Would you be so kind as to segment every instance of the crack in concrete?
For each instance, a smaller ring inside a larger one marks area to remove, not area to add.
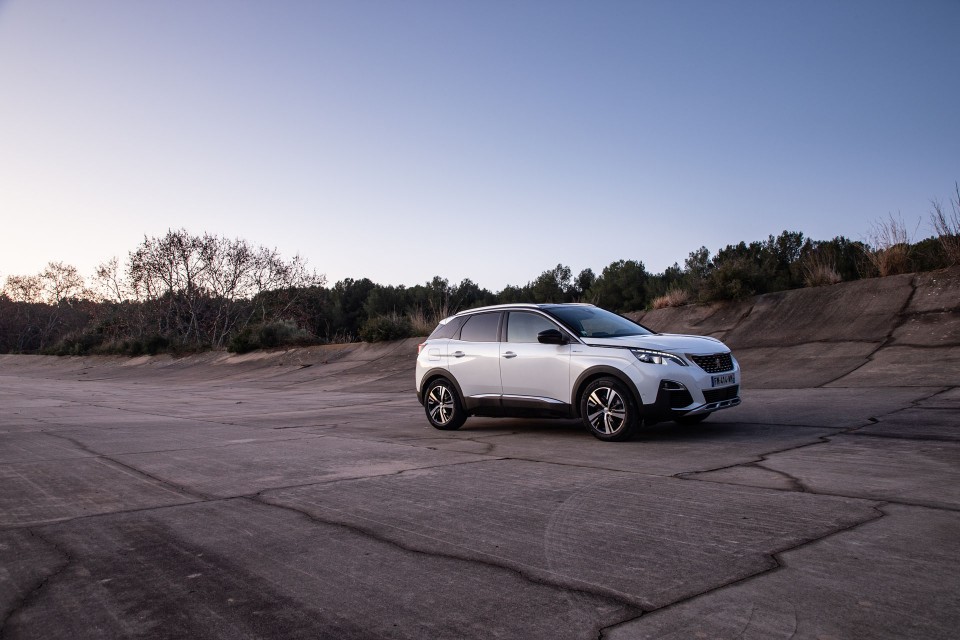
[[[916,294],[918,289],[917,276],[910,277],[909,284],[912,289],[903,304],[894,317],[897,319],[894,325],[888,333],[875,349],[865,356],[865,361],[853,369],[831,380],[818,385],[814,388],[823,388],[840,380],[852,374],[873,361],[874,357],[879,351],[887,346],[893,341],[895,332],[902,327],[908,322],[912,315],[906,313]]]
[[[874,434],[861,434],[857,431],[882,422],[882,417],[893,415],[899,412],[920,406],[920,404],[958,387],[949,386],[937,388],[927,395],[909,401],[909,405],[900,407],[878,416],[869,417],[866,424],[843,428],[817,427],[824,429],[833,429],[834,433],[818,437],[817,441],[759,454],[758,459],[748,462],[731,464],[705,470],[676,473],[671,476],[678,479],[714,482],[721,484],[731,484],[694,477],[695,476],[740,467],[754,467],[783,476],[800,491],[817,495],[857,498],[863,497],[813,491],[797,478],[783,471],[762,464],[769,461],[772,456],[797,450],[808,447],[831,443],[836,435],[853,435],[863,437],[880,437],[919,440],[942,441],[936,437],[923,438],[906,438]],[[947,510],[952,511],[953,509],[944,507],[895,501],[889,501],[893,503]],[[778,425],[773,426],[807,427],[807,425]],[[746,424],[767,424],[765,423],[742,423]]]
[[[33,601],[42,593],[49,583],[67,570],[73,562],[73,557],[58,545],[48,540],[32,529],[26,529],[27,533],[32,537],[39,539],[43,544],[55,550],[63,559],[52,571],[42,578],[31,588],[23,591],[23,595],[18,600],[14,602],[11,608],[0,621],[0,639],[8,637],[8,626],[15,616],[28,608]]]
[[[869,433],[851,432],[849,435],[855,436],[861,438],[871,438],[895,440],[902,440],[920,442],[932,442],[957,444],[959,442],[957,438],[952,438],[944,436],[934,436],[922,435],[914,436],[877,433]]]
[[[937,396],[945,393],[957,388],[956,386],[943,386],[941,387],[935,387],[936,390],[923,397],[912,400],[910,400],[908,406],[904,406],[878,415],[869,417],[872,425],[881,422],[881,419],[912,408],[924,408],[919,405]],[[870,424],[857,427],[857,429],[864,428]]]
[[[341,521],[324,519],[303,509],[290,505],[272,502],[261,496],[239,498],[261,505],[289,511],[318,524],[341,529],[387,545],[405,552],[432,558],[438,558],[482,566],[511,573],[528,583],[546,587],[564,592],[603,600],[632,611],[641,613],[645,610],[631,595],[612,589],[600,587],[571,578],[565,578],[569,581],[585,585],[580,587],[562,583],[564,577],[548,570],[519,563],[504,563],[502,558],[476,550],[466,550],[478,557],[418,548],[383,535],[369,528]],[[556,580],[540,577],[531,573],[536,571],[557,575]],[[445,540],[435,541],[451,546],[457,546]]]
[[[226,497],[221,499],[232,499],[239,498],[258,499],[269,493],[274,493],[294,489],[316,486],[330,485],[399,476],[424,470],[493,462],[506,459],[492,457],[481,460],[461,461],[425,466],[403,469],[393,472],[344,478],[337,478],[299,484],[287,485],[279,487],[271,487],[252,493]]]
[[[882,419],[910,409],[955,411],[953,408],[941,407],[924,407],[920,404],[937,396],[959,388],[955,386],[944,386],[925,396],[909,401],[908,405],[874,416],[869,417],[867,423],[846,429],[841,433],[859,437],[868,437],[938,442],[956,442],[956,440],[934,436],[911,436],[870,433],[860,433],[862,429],[883,423]]]
[[[788,566],[782,556],[786,554],[835,536],[843,534],[877,521],[887,516],[883,509],[890,502],[883,501],[875,503],[871,508],[876,512],[874,516],[800,542],[787,548],[775,551],[767,555],[772,562],[772,566],[749,575],[731,580],[721,585],[709,588],[695,594],[680,598],[670,603],[644,611],[645,615],[668,610],[693,600],[770,575],[783,569]],[[603,628],[598,638],[602,640],[607,632],[640,619],[643,616],[638,616]]]
[[[749,466],[757,468],[782,477],[786,479],[794,491],[806,493],[816,493],[809,488],[798,478],[784,471],[771,468],[763,464],[765,461],[755,463],[751,463],[743,466]]]
[[[282,492],[288,490],[313,486],[328,485],[401,475],[429,469],[448,467],[469,464],[476,464],[500,460],[499,458],[489,458],[484,460],[464,461],[401,470],[390,473],[337,479],[267,488],[250,494],[196,498],[191,501],[177,504],[160,505],[123,509],[106,512],[68,517],[39,522],[34,522],[15,525],[0,525],[0,531],[25,530],[30,530],[35,527],[66,524],[83,520],[105,518],[118,515],[140,513],[185,507],[201,504],[209,504],[240,499],[257,499],[265,494]]]
[[[837,434],[818,436],[817,442],[809,442],[784,448],[757,454],[756,459],[745,462],[739,462],[703,470],[681,472],[668,476],[673,478],[685,480],[693,480],[704,481],[692,477],[692,476],[730,469],[743,466],[757,465],[767,461],[769,457],[775,455],[793,451],[800,449],[829,443],[832,436]],[[843,434],[843,429],[838,431]]]
[[[739,486],[750,486],[776,491],[797,491],[818,496],[863,500],[868,501],[878,499],[866,496],[815,490],[807,486],[797,478],[783,471],[771,468],[763,464],[772,456],[814,446],[818,446],[831,443],[833,436],[821,436],[818,442],[813,442],[763,454],[756,460],[748,462],[726,465],[702,471],[682,472],[668,476],[676,479]],[[735,483],[696,477],[697,476],[730,469],[738,467],[753,467],[777,474],[787,479],[792,484],[800,489],[782,489],[774,487],[758,487],[754,485]],[[938,504],[922,502],[913,502],[884,498],[882,503],[905,506],[918,507],[948,512],[960,512],[960,507],[951,507]],[[860,435],[865,436],[867,434],[851,434],[855,430],[864,427],[860,426],[844,430],[839,434],[833,435]]]
[[[210,501],[212,497],[152,475],[131,465],[118,460],[110,456],[93,450],[73,438],[52,432],[43,432],[50,436],[65,440],[73,444],[83,451],[91,454],[94,458],[107,461],[130,472],[143,479],[147,479],[180,496],[202,501]]]

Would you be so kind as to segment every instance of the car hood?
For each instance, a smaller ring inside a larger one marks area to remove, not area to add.
[[[705,354],[725,352],[730,350],[722,342],[712,337],[674,334],[653,334],[645,335],[604,338],[581,338],[587,345],[598,346],[628,347],[657,350],[676,353]]]

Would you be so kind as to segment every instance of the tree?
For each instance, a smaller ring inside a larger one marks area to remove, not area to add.
[[[588,268],[584,268],[578,275],[575,280],[573,285],[574,293],[574,301],[579,301],[583,300],[596,281],[596,276],[592,269]]]
[[[627,260],[620,260],[605,267],[590,290],[590,297],[596,304],[615,311],[624,312],[639,310],[645,308],[647,303],[647,282],[649,275],[641,261]]]
[[[276,249],[252,245],[241,239],[229,239],[209,234],[194,236],[181,229],[159,237],[146,237],[139,247],[129,255],[126,272],[125,290],[152,312],[147,314],[150,326],[140,327],[143,332],[175,337],[193,347],[223,347],[233,333],[242,330],[253,321],[266,324],[283,319],[306,288],[323,285],[325,277],[307,269],[305,260],[297,256],[285,261]],[[268,291],[275,292],[272,296],[260,295]],[[109,276],[109,266],[104,275]]]
[[[556,303],[567,302],[572,288],[572,273],[569,267],[558,263],[553,269],[545,271],[528,286],[532,302],[539,303]]]

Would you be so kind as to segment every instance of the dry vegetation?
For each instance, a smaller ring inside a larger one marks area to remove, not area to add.
[[[891,213],[886,220],[878,220],[872,227],[867,241],[872,248],[865,255],[881,277],[911,272],[910,262],[911,236],[908,232],[905,224],[900,216],[894,217]]]
[[[951,211],[947,213],[939,200],[932,201],[933,211],[931,215],[931,224],[936,233],[947,259],[953,264],[960,264],[960,184],[956,183],[954,194],[949,201]]]
[[[651,304],[653,309],[659,309],[671,307],[677,307],[689,304],[691,300],[690,292],[682,289],[675,288],[669,290],[667,293],[654,299]]]
[[[837,270],[835,259],[826,252],[816,251],[811,251],[801,259],[800,264],[805,286],[809,287],[826,286],[836,284],[843,280]]]

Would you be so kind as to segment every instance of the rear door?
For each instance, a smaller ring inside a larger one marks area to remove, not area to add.
[[[469,316],[459,332],[458,339],[452,339],[448,344],[448,354],[449,369],[458,383],[464,396],[472,398],[482,397],[499,398],[502,392],[500,369],[500,353],[499,332],[502,312],[487,312]]]

